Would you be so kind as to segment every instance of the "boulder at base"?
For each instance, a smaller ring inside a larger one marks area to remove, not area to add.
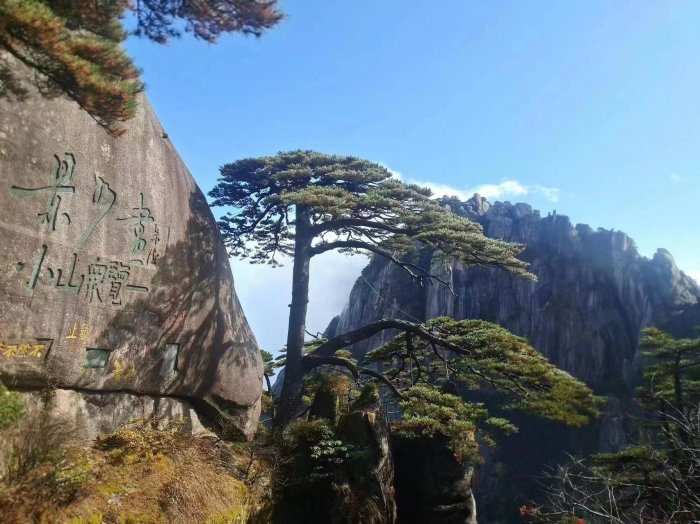
[[[260,408],[262,365],[257,345],[235,294],[228,256],[205,198],[168,139],[147,100],[142,98],[137,116],[126,124],[126,132],[120,137],[109,136],[80,106],[65,97],[45,98],[33,92],[22,102],[0,98],[0,309],[0,379],[10,388],[32,391],[48,387],[78,391],[81,395],[120,394],[167,399],[194,407],[198,414],[221,428],[251,436],[256,429]]]

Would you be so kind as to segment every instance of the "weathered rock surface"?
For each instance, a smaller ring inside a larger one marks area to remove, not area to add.
[[[481,223],[487,236],[527,244],[524,256],[539,282],[520,281],[503,271],[466,267],[457,261],[442,272],[456,290],[454,297],[445,286],[417,286],[401,270],[380,259],[372,260],[354,286],[346,310],[328,326],[327,335],[334,336],[381,318],[397,317],[421,321],[445,314],[459,319],[479,318],[500,324],[516,334],[525,337],[552,362],[592,385],[597,392],[614,398],[600,421],[578,431],[515,414],[521,432],[506,440],[481,469],[475,488],[481,523],[517,521],[517,506],[538,493],[538,481],[531,477],[541,473],[543,463],[565,459],[564,451],[579,452],[615,449],[625,443],[625,399],[629,397],[638,378],[640,329],[657,324],[685,337],[692,333],[689,326],[700,319],[700,286],[677,268],[670,254],[661,248],[650,260],[639,255],[632,239],[620,231],[594,230],[585,225],[572,225],[568,217],[555,214],[542,217],[527,204],[494,203],[476,196],[466,202],[444,200],[454,212]],[[352,348],[357,357],[387,341],[393,334],[384,332]],[[427,252],[420,262],[427,268],[432,258]]]
[[[143,426],[157,430],[170,429],[190,434],[204,435],[211,434],[201,423],[196,412],[186,401],[171,397],[137,395],[123,392],[107,393],[93,393],[62,389],[56,389],[49,392],[31,392],[25,394],[25,403],[32,408],[47,411],[52,416],[64,422],[66,430],[71,433],[71,438],[88,443],[94,440],[98,435],[111,432],[116,428],[132,425],[139,427]]]
[[[23,103],[0,98],[0,244],[0,379],[14,389],[36,389],[49,386],[89,393],[129,393],[156,398],[177,398],[191,403],[212,422],[228,425],[250,437],[256,429],[260,405],[262,365],[256,343],[236,296],[227,255],[206,199],[169,141],[145,97],[122,137],[111,137],[72,101],[62,97],[47,99],[32,93]]]
[[[641,328],[671,321],[688,309],[700,303],[700,286],[676,267],[672,256],[662,248],[650,260],[639,255],[632,239],[622,232],[602,230],[594,231],[588,226],[579,224],[574,227],[566,216],[552,215],[543,218],[527,204],[489,203],[481,197],[475,197],[464,203],[453,200],[445,201],[455,212],[483,224],[485,235],[528,245],[523,258],[531,263],[531,270],[538,278],[538,282],[524,281],[499,270],[467,267],[456,261],[444,274],[453,284],[456,294],[452,295],[446,287],[434,285],[422,288],[412,283],[405,273],[382,260],[375,260],[365,270],[351,292],[349,305],[339,318],[331,323],[329,335],[339,334],[380,318],[394,317],[423,320],[443,315],[459,318],[480,318],[499,323],[517,335],[524,336],[551,361],[592,385],[607,390],[620,380],[629,382],[638,354],[637,350]],[[389,338],[386,333],[353,347],[356,354],[362,354]],[[429,253],[423,263],[431,263]]]
[[[386,419],[379,409],[355,410],[347,415],[341,424],[340,435],[344,441],[364,451],[367,455],[367,462],[371,468],[366,476],[368,480],[363,488],[365,492],[372,493],[371,503],[375,508],[373,521],[377,524],[394,524],[397,520],[397,510],[395,498],[394,479],[395,479],[394,464]]]

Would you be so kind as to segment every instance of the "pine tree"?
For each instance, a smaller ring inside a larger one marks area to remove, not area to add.
[[[133,12],[136,20],[135,34],[162,43],[181,34],[182,28],[196,37],[212,43],[223,33],[240,32],[257,36],[280,21],[282,15],[276,8],[276,0],[261,2],[250,0],[108,0],[1,0],[0,5],[0,47],[42,75],[39,86],[45,94],[65,93],[82,107],[101,125],[114,134],[122,132],[120,124],[133,116],[137,106],[137,95],[144,89],[139,70],[120,46],[128,34],[121,21],[127,12]],[[13,75],[11,65],[6,61],[0,68],[0,95],[21,97],[27,93],[20,79]]]
[[[278,0],[138,0],[129,5],[137,20],[136,35],[143,36],[160,43],[165,43],[171,38],[182,35],[182,24],[184,24],[184,31],[192,33],[195,37],[214,44],[222,34],[238,32],[249,35],[259,36],[266,30],[275,26],[283,17],[277,6]]]
[[[420,284],[451,284],[417,262],[416,246],[436,252],[435,259],[445,262],[455,258],[472,265],[498,267],[525,278],[534,279],[524,262],[517,258],[524,246],[486,238],[479,225],[450,213],[431,198],[430,190],[395,180],[384,166],[354,157],[329,155],[310,151],[292,151],[269,157],[246,159],[222,166],[219,182],[210,194],[214,206],[232,206],[237,212],[224,215],[218,224],[231,255],[250,258],[253,262],[277,265],[282,254],[293,258],[293,277],[283,387],[275,418],[276,427],[285,427],[299,414],[305,376],[320,366],[340,366],[355,376],[365,375],[379,382],[410,407],[421,386],[435,388],[453,379],[462,384],[496,390],[508,397],[511,405],[571,424],[580,424],[596,412],[596,401],[588,387],[553,367],[523,340],[494,325],[475,321],[456,321],[444,318],[422,324],[396,319],[380,320],[330,340],[315,340],[305,345],[305,326],[309,289],[310,259],[328,251],[365,252],[388,259]],[[392,371],[382,374],[353,360],[345,348],[386,329],[402,332],[392,343],[369,355],[369,361],[388,361]],[[432,399],[434,404],[453,402],[441,394]],[[490,420],[505,429],[510,426]],[[414,366],[407,376],[406,366]],[[413,422],[423,416],[416,413]],[[433,369],[437,362],[440,374]]]
[[[542,520],[559,523],[562,515],[576,514],[588,523],[648,524],[700,522],[700,339],[677,339],[655,327],[643,331],[641,346],[647,364],[644,371],[644,385],[638,389],[638,399],[646,414],[641,426],[641,436],[624,451],[596,455],[591,461],[577,460],[559,471],[551,498],[551,508],[548,515],[540,515]],[[541,510],[535,510],[533,516],[537,517]]]
[[[692,339],[675,339],[670,335],[656,328],[649,328],[643,331],[643,337],[640,345],[643,351],[643,355],[649,362],[644,371],[644,385],[639,392],[640,403],[649,411],[659,413],[658,428],[668,442],[687,443],[691,436],[683,427],[674,422],[678,420],[692,420],[698,413],[700,406],[700,338]]]

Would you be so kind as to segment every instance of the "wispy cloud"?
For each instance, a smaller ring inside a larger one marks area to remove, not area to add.
[[[428,188],[431,190],[435,197],[448,196],[455,196],[461,200],[468,200],[474,193],[466,190],[460,190],[445,184],[438,184],[430,182],[410,180],[409,182],[424,187]]]
[[[376,162],[387,169],[394,178],[429,188],[436,197],[449,196],[454,196],[462,200],[468,200],[476,193],[488,199],[499,199],[513,197],[524,197],[529,195],[543,198],[548,201],[555,203],[559,201],[562,192],[559,188],[539,185],[527,185],[513,179],[507,179],[499,183],[482,184],[474,187],[460,188],[445,184],[406,178],[400,170],[395,169],[385,162]]]
[[[393,177],[399,180],[403,180],[403,174],[399,171],[395,169],[394,169],[387,164],[381,161],[376,163],[385,168],[390,172]]]
[[[230,261],[234,277],[235,288],[249,323],[258,341],[260,347],[275,353],[285,344],[292,282],[292,260],[287,258],[279,261],[285,265],[276,268],[263,264],[250,264],[249,261],[232,258]],[[312,333],[323,332],[334,315],[341,313],[347,301],[354,283],[368,262],[367,257],[360,255],[352,256],[332,251],[313,258],[311,265],[311,272],[313,276],[310,283],[307,322],[307,330]]]
[[[487,198],[500,198],[507,195],[518,196],[522,196],[527,195],[529,191],[527,187],[515,180],[506,180],[498,184],[484,184],[473,188],[470,192],[473,193],[478,193]]]
[[[676,173],[673,173],[668,176],[668,179],[673,186],[681,185],[686,186],[697,186],[700,182],[700,175],[690,173],[684,173],[680,174]]]
[[[692,278],[700,285],[700,269],[695,270],[685,271],[686,274]]]
[[[527,185],[513,179],[509,179],[497,184],[484,184],[470,188],[461,189],[449,185],[430,182],[418,181],[410,181],[416,184],[430,188],[436,196],[455,196],[462,200],[468,200],[475,192],[488,199],[497,199],[513,197],[538,196],[552,202],[557,202],[560,198],[561,192],[559,188],[537,185]]]
[[[530,187],[531,191],[535,194],[539,195],[551,202],[555,203],[559,201],[561,194],[561,192],[559,188],[544,186],[535,185]]]

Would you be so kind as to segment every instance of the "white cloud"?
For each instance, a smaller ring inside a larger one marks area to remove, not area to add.
[[[560,200],[561,192],[559,188],[539,185],[526,185],[514,179],[507,179],[497,184],[484,184],[469,188],[459,188],[444,184],[426,181],[408,180],[404,176],[402,172],[391,167],[386,162],[378,161],[377,163],[388,170],[394,178],[429,188],[436,197],[454,196],[463,201],[470,199],[476,193],[488,199],[503,199],[513,197],[524,197],[528,195],[539,196],[550,202],[556,203]]]
[[[686,274],[692,278],[700,285],[700,269],[695,270],[685,271]]]
[[[524,197],[528,195],[532,195],[541,197],[551,202],[558,202],[561,193],[558,188],[538,185],[526,185],[516,180],[509,179],[497,184],[484,184],[470,188],[460,189],[444,184],[440,184],[431,182],[415,181],[410,182],[430,188],[437,197],[444,196],[455,196],[462,200],[468,200],[475,192],[488,199],[498,199],[514,197]]]
[[[547,200],[554,203],[558,202],[561,194],[561,192],[559,188],[543,186],[531,186],[531,190],[534,194],[538,194]]]
[[[403,173],[399,171],[394,169],[387,164],[383,162],[377,162],[379,165],[387,169],[393,177],[399,180],[403,180]]]
[[[700,181],[700,176],[696,174],[691,174],[685,173],[681,175],[675,173],[671,173],[668,178],[673,186],[681,185],[686,186],[696,186]]]
[[[291,259],[285,260],[283,267],[273,268],[267,265],[251,264],[246,260],[231,259],[235,288],[246,316],[261,348],[275,353],[285,345],[289,311],[288,305],[291,301],[292,263]],[[354,283],[367,263],[367,257],[360,255],[351,256],[331,251],[313,258],[310,269],[310,284],[307,320],[307,330],[312,333],[323,332],[332,318],[341,313],[347,301]]]
[[[506,195],[521,196],[527,195],[529,191],[526,187],[516,180],[507,180],[498,184],[486,184],[473,188],[472,193],[478,193],[482,196],[488,198],[500,198]]]
[[[409,182],[420,186],[429,188],[431,190],[435,197],[448,196],[455,196],[461,200],[468,200],[474,193],[467,190],[460,190],[445,184],[438,184],[430,182],[416,181],[411,181]]]

